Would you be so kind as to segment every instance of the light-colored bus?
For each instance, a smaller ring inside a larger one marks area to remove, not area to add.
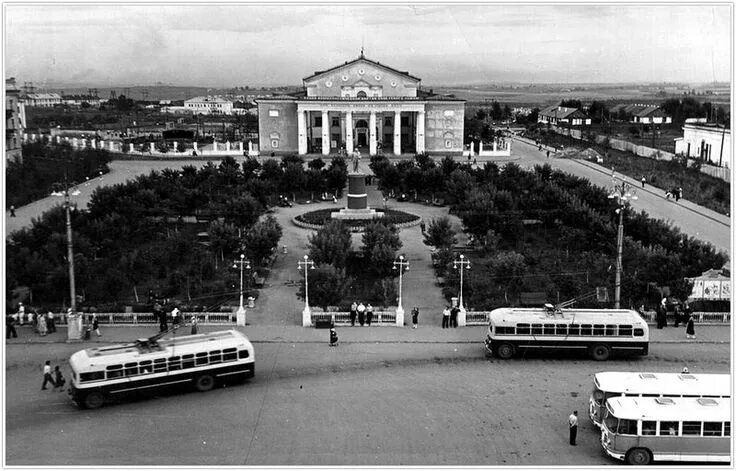
[[[594,386],[589,399],[589,417],[600,429],[605,411],[605,402],[612,397],[624,396],[641,397],[688,397],[731,398],[731,374],[709,374],[630,372],[601,372],[594,375]]]
[[[677,461],[730,462],[731,427],[731,416],[730,399],[699,398],[635,397],[613,397],[606,402],[607,410],[601,433],[601,444],[607,455],[633,465],[646,465],[656,461]]]
[[[127,394],[142,393],[166,387],[180,388],[193,387],[199,391],[209,391],[219,382],[232,382],[253,377],[255,360],[252,343],[236,329],[216,332],[159,339],[155,336],[132,343],[90,348],[76,352],[70,358],[72,373],[69,392],[74,402],[83,407],[93,409],[101,406],[107,400],[122,397]]]
[[[634,310],[590,309],[558,309],[546,308],[501,308],[491,311],[489,326],[485,343],[487,350],[502,359],[509,359],[519,351],[525,349],[540,351],[576,350],[586,352],[595,360],[602,361],[609,359],[612,353],[621,353],[647,355],[649,346],[649,329],[645,321]]]

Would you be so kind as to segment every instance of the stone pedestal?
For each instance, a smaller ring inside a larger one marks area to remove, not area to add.
[[[78,342],[82,340],[83,330],[83,315],[67,314],[67,342]]]
[[[374,210],[369,208],[367,202],[367,196],[365,180],[366,174],[354,172],[348,175],[348,183],[347,208],[342,209],[338,212],[333,212],[330,216],[334,219],[370,219],[383,217],[383,213],[379,213]]]
[[[245,326],[246,324],[246,311],[241,305],[236,312],[236,325],[239,326]]]

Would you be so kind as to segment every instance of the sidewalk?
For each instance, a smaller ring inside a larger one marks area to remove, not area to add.
[[[418,329],[381,326],[365,327],[338,327],[337,331],[341,343],[475,343],[482,344],[488,327],[482,326],[474,326],[445,329],[435,325],[424,325],[420,323]],[[232,325],[200,326],[199,332],[203,333],[236,328],[245,333],[253,343],[328,343],[329,330],[291,326],[269,325],[249,325],[245,327],[236,327]],[[690,343],[729,344],[731,337],[731,325],[708,325],[696,326],[697,340],[686,340],[684,325],[677,328],[670,326],[660,330],[650,326],[650,343]],[[156,325],[144,327],[105,326],[101,328],[103,336],[98,338],[93,332],[91,339],[77,343],[81,349],[91,344],[103,344],[129,342],[139,338],[147,338],[159,332]],[[19,327],[18,338],[6,339],[6,345],[57,343],[65,343],[67,336],[66,327],[60,327],[56,333],[42,337],[32,332],[31,327]],[[178,330],[178,335],[188,335],[189,327],[183,327]]]

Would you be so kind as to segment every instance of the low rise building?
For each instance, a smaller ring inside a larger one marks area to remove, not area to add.
[[[26,94],[24,98],[25,106],[34,107],[51,107],[62,104],[62,97],[57,93],[30,93]]]
[[[208,97],[196,97],[184,101],[184,106],[187,111],[197,114],[220,114],[231,115],[233,112],[233,102],[224,98],[207,96]]]
[[[731,142],[730,129],[720,124],[706,122],[705,119],[688,119],[683,127],[683,137],[675,139],[675,153],[679,155],[684,155],[688,157],[698,159],[709,164],[719,166],[731,168]]]
[[[5,149],[7,161],[11,161],[22,162],[22,136],[26,126],[25,107],[24,103],[20,95],[20,90],[17,88],[15,78],[10,78],[5,81],[6,87],[6,93],[5,97],[6,109],[6,145]]]
[[[591,119],[583,111],[576,108],[557,106],[551,106],[539,111],[537,122],[539,123],[556,125],[567,124],[574,126],[589,125],[591,124]]]

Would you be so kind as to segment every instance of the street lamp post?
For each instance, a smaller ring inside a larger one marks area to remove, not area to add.
[[[396,310],[396,325],[403,326],[404,322],[404,313],[402,301],[402,287],[403,272],[409,269],[409,264],[408,260],[405,261],[403,254],[398,257],[399,260],[393,262],[393,270],[399,269],[399,289],[398,306]]]
[[[466,259],[464,255],[460,253],[459,260],[453,261],[453,267],[460,270],[460,287],[458,303],[459,310],[458,317],[458,325],[463,327],[466,323],[466,311],[463,302],[463,271],[470,269],[470,261]]]
[[[309,269],[314,269],[314,262],[305,254],[302,261],[298,262],[298,269],[301,270],[304,268],[305,282],[305,306],[302,312],[303,316],[302,322],[304,327],[308,327],[311,326],[311,312],[309,307],[308,292],[308,273]]]
[[[236,325],[241,326],[246,326],[246,312],[243,303],[243,272],[244,268],[250,269],[250,262],[246,260],[244,254],[240,253],[240,259],[233,262],[233,268],[236,268],[239,264],[240,272],[240,286],[239,307],[236,313]]]
[[[616,212],[619,217],[617,236],[617,257],[615,283],[614,308],[619,310],[620,306],[620,295],[622,268],[623,238],[623,222],[624,210],[628,201],[639,199],[630,192],[631,185],[620,178],[617,184],[617,177],[613,176],[613,187],[611,192],[608,196],[609,199],[616,199],[618,205]]]
[[[66,219],[67,245],[67,252],[69,276],[70,308],[70,314],[67,319],[67,341],[77,341],[82,339],[81,315],[77,318],[76,296],[73,243],[71,220],[71,203],[70,196],[76,196],[80,194],[80,190],[75,190],[70,194],[70,186],[65,182],[64,187],[64,191],[52,192],[52,196],[61,196],[65,197],[64,204]]]

